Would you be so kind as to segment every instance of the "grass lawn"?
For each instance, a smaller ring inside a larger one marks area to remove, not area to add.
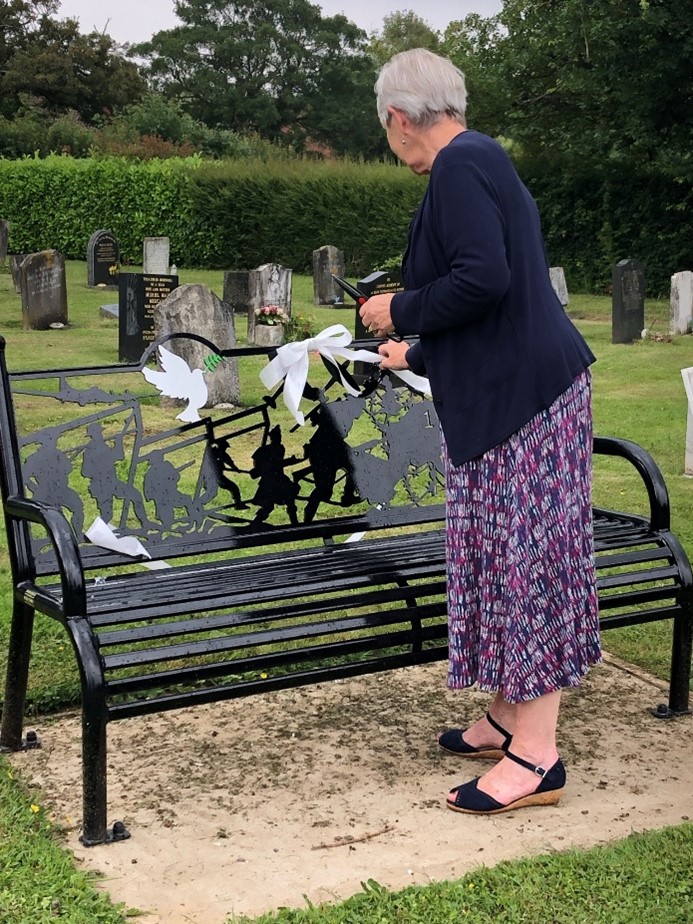
[[[459,881],[389,893],[373,882],[349,901],[330,908],[285,911],[259,919],[292,924],[371,922],[492,922],[547,924],[630,924],[636,922],[671,924],[693,920],[693,824],[633,837],[609,847],[563,853],[478,871]],[[647,448],[661,467],[672,497],[673,528],[693,558],[693,480],[682,475],[686,424],[686,399],[679,370],[693,364],[693,336],[668,339],[668,303],[648,301],[644,320],[652,335],[631,345],[611,345],[610,299],[573,295],[569,311],[599,359],[593,368],[595,432],[628,438]],[[0,922],[10,924],[60,920],[80,924],[124,922],[127,910],[114,907],[75,866],[44,816],[38,795],[27,792],[0,757]],[[117,301],[117,293],[86,288],[86,263],[68,263],[69,328],[61,331],[22,331],[20,302],[7,272],[0,272],[0,331],[7,340],[8,363],[13,370],[106,363],[117,361],[117,323],[99,317],[99,304]],[[79,691],[68,643],[60,627],[37,621],[30,685],[30,708],[35,711],[56,708],[76,700]],[[671,634],[666,623],[611,631],[605,635],[605,646],[614,653],[664,678],[668,676]],[[645,511],[644,491],[622,462],[608,459],[596,465],[595,502],[604,506]],[[293,311],[310,319],[317,330],[338,321],[353,330],[353,312],[313,307],[311,278],[293,277]],[[8,564],[4,534],[0,538],[0,670],[6,646],[10,601]],[[222,272],[180,270],[181,283],[201,282],[222,293]],[[242,317],[236,334],[242,343],[245,331]]]

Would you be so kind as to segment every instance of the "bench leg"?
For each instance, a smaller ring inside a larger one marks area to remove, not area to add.
[[[689,705],[691,670],[691,660],[693,652],[693,598],[682,613],[674,618],[669,703],[669,713],[675,715],[681,715],[689,712]]]
[[[80,840],[87,847],[124,839],[130,836],[121,823],[116,823],[110,832],[107,828],[107,721],[108,717],[105,699],[105,687],[101,663],[92,630],[84,618],[68,619],[68,627],[77,655],[81,678],[82,696],[83,831]]]
[[[25,604],[16,603],[14,608],[9,641],[8,657],[4,703],[0,736],[0,749],[10,751],[20,750],[28,746],[36,746],[35,734],[33,740],[24,742],[22,736],[34,620],[34,610]]]

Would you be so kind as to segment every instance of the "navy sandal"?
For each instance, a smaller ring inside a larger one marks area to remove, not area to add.
[[[438,742],[441,748],[450,753],[469,758],[500,759],[505,756],[512,740],[512,735],[508,732],[487,712],[486,719],[493,728],[504,736],[504,741],[500,748],[496,746],[475,747],[464,741],[463,736],[465,729],[451,729],[444,732],[440,735]]]
[[[508,751],[505,756],[520,765],[538,775],[541,778],[537,788],[534,792],[505,805],[478,789],[478,778],[452,789],[450,794],[455,796],[454,800],[447,800],[447,807],[454,811],[471,814],[490,815],[525,807],[557,804],[566,782],[565,767],[560,759],[548,770],[530,763]]]

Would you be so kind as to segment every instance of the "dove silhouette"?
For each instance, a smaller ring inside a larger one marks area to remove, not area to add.
[[[142,372],[146,380],[157,388],[164,396],[185,400],[189,403],[176,418],[185,422],[195,422],[201,420],[198,411],[207,402],[208,392],[202,370],[198,369],[191,370],[185,360],[160,345],[158,351],[159,362],[163,371],[158,371],[143,367]]]

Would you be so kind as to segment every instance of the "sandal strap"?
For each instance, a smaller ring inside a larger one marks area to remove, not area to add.
[[[507,751],[508,748],[512,740],[512,734],[510,733],[504,728],[491,716],[490,712],[486,712],[486,718],[489,724],[497,731],[504,736],[505,740],[501,746],[502,750]]]
[[[548,771],[541,766],[537,766],[519,757],[508,750],[506,753],[506,757],[510,759],[519,765],[543,778],[547,775]]]

